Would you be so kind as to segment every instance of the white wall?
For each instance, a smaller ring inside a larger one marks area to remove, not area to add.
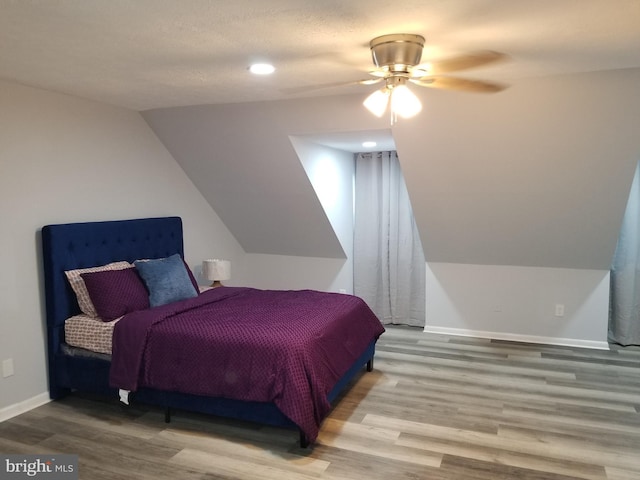
[[[452,264],[427,262],[426,300],[426,331],[526,341],[597,347],[606,347],[609,292],[609,271],[555,268]],[[556,305],[564,305],[564,316],[556,316]]]
[[[196,271],[202,259],[214,256],[232,259],[234,267],[234,281],[242,282],[244,253],[237,242],[138,113],[81,99],[0,81],[0,217],[2,221],[0,246],[0,360],[13,358],[16,375],[0,379],[0,419],[36,399],[46,400],[45,326],[39,231],[44,224],[171,215],[182,216],[184,224],[186,260]]]
[[[291,290],[310,289],[337,292],[344,288],[347,292],[352,291],[352,278],[347,278],[341,274],[346,267],[347,259],[334,259],[277,255],[261,254],[246,254],[245,258],[248,274],[244,285],[257,288]]]
[[[327,291],[353,293],[353,191],[354,159],[352,153],[339,150],[314,143],[299,137],[291,136],[291,141],[308,176],[340,243],[346,258],[337,259],[261,254],[247,254],[247,264],[251,274],[247,281],[249,285],[260,288],[281,289],[301,289],[306,288]]]
[[[347,258],[328,290],[337,291],[344,290],[348,293],[353,293],[353,257],[354,213],[354,184],[355,162],[353,153],[332,148],[317,144],[299,137],[292,136],[291,141],[310,180],[344,251]]]

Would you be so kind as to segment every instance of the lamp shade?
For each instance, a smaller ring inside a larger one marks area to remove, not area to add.
[[[387,107],[389,99],[390,93],[389,89],[385,87],[385,88],[375,91],[371,94],[364,100],[363,105],[373,114],[378,117],[382,117]]]
[[[398,85],[393,90],[391,94],[391,108],[394,113],[404,118],[409,118],[415,116],[421,111],[422,107],[421,103],[417,96],[405,85]]]
[[[209,280],[214,281],[219,281],[226,280],[230,279],[230,261],[226,260],[216,259],[208,259],[203,261],[202,266],[202,271],[203,277]]]

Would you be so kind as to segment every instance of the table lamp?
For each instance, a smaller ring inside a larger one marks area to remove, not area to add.
[[[204,278],[212,281],[211,287],[218,287],[222,285],[221,281],[230,279],[230,261],[218,259],[208,259],[203,261],[202,266],[202,273]]]

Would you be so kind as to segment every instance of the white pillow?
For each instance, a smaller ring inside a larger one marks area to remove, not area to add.
[[[108,270],[120,270],[133,267],[130,263],[125,261],[120,261],[105,265],[81,269],[77,269],[65,271],[65,274],[70,284],[76,295],[79,307],[84,314],[93,317],[99,317],[91,300],[84,281],[80,275],[84,273],[96,272]]]

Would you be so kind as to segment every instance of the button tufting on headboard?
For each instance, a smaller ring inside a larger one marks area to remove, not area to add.
[[[45,265],[45,281],[48,296],[51,286],[56,292],[51,300],[54,311],[47,312],[52,314],[56,325],[62,324],[66,318],[76,312],[75,298],[70,297],[74,304],[68,302],[61,302],[60,298],[69,293],[64,270],[90,267],[121,260],[132,261],[141,258],[160,258],[176,253],[183,255],[182,224],[180,217],[165,217],[134,220],[80,223],[60,225],[50,225],[43,228],[43,258]],[[138,241],[143,237],[147,241]]]

